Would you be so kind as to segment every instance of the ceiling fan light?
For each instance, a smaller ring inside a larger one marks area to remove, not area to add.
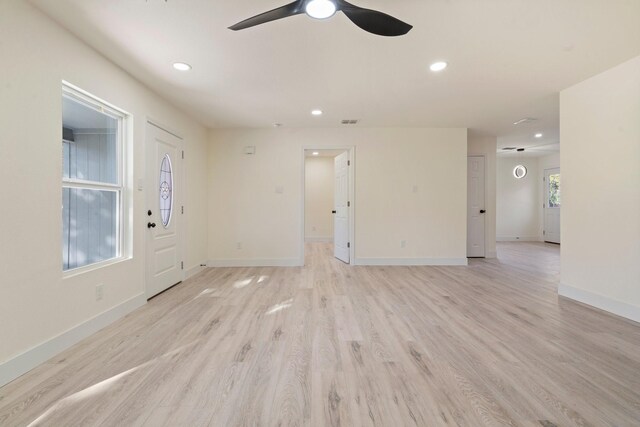
[[[326,0],[313,0],[306,4],[305,10],[306,14],[311,17],[317,19],[325,19],[329,18],[335,14],[336,10],[336,5],[332,1]]]

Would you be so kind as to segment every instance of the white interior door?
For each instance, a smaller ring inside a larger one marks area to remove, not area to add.
[[[483,156],[468,156],[468,183],[467,181],[468,194],[467,254],[468,257],[485,257],[485,172],[485,162]]]
[[[182,140],[152,124],[147,123],[147,173],[146,178],[147,208],[146,219],[147,245],[146,294],[148,299],[183,280],[183,269],[181,243],[182,195]]]
[[[559,244],[561,236],[560,229],[560,211],[561,207],[560,188],[560,168],[551,169],[545,170],[544,183],[544,195],[545,199],[543,207],[544,209],[544,229],[543,233],[545,241]]]
[[[336,157],[334,161],[335,186],[334,197],[335,203],[334,226],[334,256],[338,259],[346,263],[350,263],[349,222],[349,212],[350,208],[349,195],[349,153],[346,152]]]

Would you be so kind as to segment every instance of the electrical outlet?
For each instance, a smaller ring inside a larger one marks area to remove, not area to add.
[[[95,288],[95,295],[96,301],[99,301],[103,299],[104,295],[104,285],[102,284],[98,284]]]
[[[412,191],[413,189],[413,193],[417,193],[419,189],[420,188],[416,185],[414,185]]]
[[[243,242],[237,242],[237,249],[240,250],[241,250],[243,246],[242,243]]]
[[[316,231],[316,226],[313,226],[312,229],[312,231]]]
[[[400,247],[402,248],[406,248],[407,242],[406,240],[401,240],[400,243]]]

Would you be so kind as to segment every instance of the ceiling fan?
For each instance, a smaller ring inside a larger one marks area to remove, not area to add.
[[[305,13],[309,16],[316,19],[326,19],[332,17],[336,12],[341,11],[356,25],[367,32],[382,36],[400,36],[408,33],[414,27],[398,19],[378,11],[362,8],[351,4],[343,0],[298,0],[289,4],[255,16],[242,21],[228,28],[236,31],[284,18]]]

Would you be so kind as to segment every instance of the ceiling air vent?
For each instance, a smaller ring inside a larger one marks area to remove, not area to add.
[[[535,118],[525,117],[527,118],[523,118],[513,123],[514,125],[518,125],[530,123],[538,120]]]
[[[357,124],[359,120],[355,119],[345,119],[347,120],[343,120],[340,122],[344,125],[353,125]]]

